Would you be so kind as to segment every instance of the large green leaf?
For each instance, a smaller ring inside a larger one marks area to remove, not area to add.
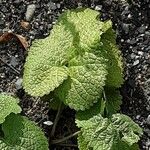
[[[102,91],[105,84],[105,78],[107,73],[104,59],[101,57],[96,57],[94,54],[85,52],[86,53],[82,56],[79,56],[73,59],[69,62],[69,79],[63,84],[56,90],[56,94],[58,94],[60,98],[61,99],[68,105],[76,110],[84,110],[87,108],[88,108],[94,104],[92,103],[96,103],[97,101],[101,96]]]
[[[12,114],[7,117],[5,122],[2,125],[2,129],[4,133],[4,137],[1,137],[0,140],[0,149],[3,150],[48,150],[48,143],[46,138],[40,128],[36,126],[34,122],[30,121],[25,117],[22,117],[18,115]]]
[[[67,79],[68,76],[67,71],[67,67],[64,66],[67,65],[68,53],[68,49],[72,46],[73,42],[73,37],[70,32],[66,30],[64,26],[60,24],[59,24],[54,27],[54,28],[51,33],[51,36],[47,37],[46,39],[42,39],[35,42],[33,44],[29,50],[29,52],[25,65],[24,75],[23,80],[23,84],[25,91],[34,96],[42,96],[49,93],[59,86],[63,81]]]
[[[7,94],[3,93],[1,93],[0,96],[0,124],[2,124],[5,120],[5,119],[10,113],[14,113],[17,114],[21,112],[21,109],[19,105],[18,106],[19,101],[18,99],[11,96]]]
[[[79,145],[80,150],[84,150],[85,147],[87,150],[118,150],[122,149],[125,150],[129,149],[133,150],[137,150],[138,148],[135,143],[137,143],[139,139],[137,137],[141,136],[142,132],[141,128],[135,123],[127,116],[119,114],[114,114],[111,119],[105,118],[104,118],[99,114],[87,120],[79,120],[81,117],[78,119],[77,117],[76,122],[78,127],[81,128],[81,132],[78,139]],[[131,134],[128,133],[131,132]],[[134,136],[135,138],[135,139],[133,138]]]

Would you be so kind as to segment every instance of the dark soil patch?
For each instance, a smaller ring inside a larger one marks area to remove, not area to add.
[[[113,26],[117,33],[117,41],[122,51],[125,64],[125,83],[122,88],[121,91],[123,98],[122,112],[128,115],[136,121],[144,130],[144,134],[140,142],[140,146],[141,150],[150,150],[150,91],[150,51],[150,0],[132,0],[130,4],[129,4],[123,0],[104,0],[106,1],[92,0],[83,1],[75,0],[66,0],[54,2],[47,0],[36,0],[32,1],[26,0],[0,0],[0,34],[10,30],[27,38],[30,44],[32,40],[39,38],[43,38],[47,36],[55,23],[59,15],[66,9],[75,8],[79,6],[91,7],[92,8],[100,11],[102,20],[112,19],[113,23]],[[54,121],[56,111],[48,110],[48,104],[27,95],[24,92],[21,85],[22,79],[23,67],[27,53],[27,52],[14,38],[12,40],[4,44],[0,44],[0,92],[8,92],[13,94],[19,96],[21,105],[23,109],[23,114],[27,116],[32,120],[36,121],[43,129],[49,138],[51,127],[42,123],[45,121]],[[67,108],[63,112],[58,123],[55,138],[61,138],[77,131],[74,122],[74,111]],[[29,4],[35,4],[36,8],[34,13],[30,21],[30,29],[28,30],[21,26],[21,21],[26,19],[26,10]],[[72,150],[76,149],[76,139],[73,138],[65,143],[73,145],[70,147],[60,145],[51,147],[54,149],[66,150],[68,149]]]

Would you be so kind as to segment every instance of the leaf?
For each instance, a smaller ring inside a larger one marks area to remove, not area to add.
[[[101,40],[102,44],[99,49],[102,51],[105,51],[105,56],[103,56],[107,59],[108,59],[107,65],[108,67],[108,73],[106,82],[106,86],[111,87],[117,87],[115,88],[121,87],[121,84],[123,84],[123,66],[121,54],[116,44],[116,37],[113,30],[112,29],[111,27],[109,30],[108,30],[102,35]]]
[[[142,132],[140,127],[135,123],[127,116],[119,114],[114,114],[111,119],[105,118],[104,118],[99,114],[87,120],[78,120],[78,117],[76,120],[77,125],[80,129],[81,127],[81,132],[79,136],[79,146],[80,150],[84,150],[85,147],[88,150],[88,149],[97,150],[118,150],[122,149],[125,150],[129,149],[134,150],[134,149],[138,150],[134,147],[138,147],[135,145],[133,147],[133,144],[138,142],[139,139],[133,139],[132,140],[131,135],[128,134],[130,129],[130,133],[131,131],[135,137],[137,136],[141,136]],[[128,136],[129,140],[125,140],[123,139],[127,139]],[[127,119],[127,123],[125,122]]]
[[[63,22],[68,28],[70,24],[70,28],[72,28],[69,30],[74,31],[72,32],[77,34],[73,34],[75,38],[78,42],[76,43],[75,47],[80,47],[86,51],[90,50],[91,48],[96,46],[98,43],[99,45],[100,37],[101,39],[100,35],[107,31],[111,26],[112,25],[111,21],[104,22],[100,22],[98,19],[99,13],[98,11],[93,11],[92,9],[86,8],[88,9],[83,8],[79,8],[77,9],[71,10],[67,10],[60,18],[59,20]]]
[[[34,42],[30,49],[28,56],[26,60],[24,73],[23,80],[23,84],[25,91],[33,96],[42,96],[46,94],[48,94],[56,88],[61,84],[68,78],[67,67],[64,65],[67,65],[67,59],[69,56],[69,54],[67,54],[68,50],[72,46],[73,38],[70,32],[65,29],[65,27],[60,24],[57,24],[53,29],[50,36],[44,39],[36,40],[38,41]]]
[[[107,73],[107,71],[105,69],[104,59],[99,57],[97,57],[93,54],[85,52],[85,53],[82,57],[80,56],[71,60],[69,63],[69,79],[57,89],[56,94],[58,94],[60,99],[64,101],[69,107],[74,109],[77,110],[84,110],[87,108],[88,108],[98,101],[98,98],[101,97],[101,92],[102,94],[103,87],[105,84],[105,77]]]
[[[0,96],[0,124],[2,124],[5,120],[5,119],[10,113],[14,113],[17,114],[21,112],[21,109],[19,105],[18,106],[19,100],[7,94],[3,93],[1,93]]]
[[[88,148],[88,142],[86,142],[86,141],[80,132],[77,139],[78,141],[78,146],[79,150],[90,150],[90,148]]]
[[[126,142],[129,145],[133,145],[131,144],[135,143],[139,141],[139,134],[141,137],[142,133],[142,129],[134,122],[133,122],[131,118],[125,115],[119,114],[115,114],[114,116],[113,114],[111,121],[112,119],[113,125],[113,127],[114,125],[116,129],[122,133],[123,137],[122,136],[122,141]]]
[[[67,11],[60,16],[59,20],[53,29],[49,37],[34,42],[30,49],[26,62],[25,67],[23,80],[23,84],[25,91],[33,96],[42,96],[49,93],[61,85],[64,81],[68,79],[68,72],[67,67],[70,60],[74,58],[84,54],[85,48],[89,47],[89,48],[94,46],[97,41],[99,44],[100,34],[101,33],[105,32],[106,28],[110,28],[112,22],[101,22],[96,19],[98,12],[90,9],[77,9],[75,10]],[[87,37],[88,34],[88,39]]]
[[[106,107],[107,115],[111,116],[111,115],[116,113],[120,110],[120,106],[122,103],[121,98],[122,100],[122,98],[118,89],[111,88],[109,87],[105,87],[105,88],[104,92],[105,90],[106,102]]]
[[[28,47],[29,46],[27,41],[26,38],[18,34],[16,34],[12,32],[8,32],[4,33],[4,34],[0,36],[0,44],[2,42],[6,42],[12,39],[13,37],[17,39],[22,45],[26,50]]]
[[[79,120],[87,120],[93,117],[94,116],[99,114],[99,112],[102,116],[104,113],[105,105],[105,101],[103,99],[99,99],[97,103],[94,103],[94,105],[88,109],[87,109],[83,111],[79,110],[81,111],[76,112],[76,118]]]
[[[2,128],[4,133],[4,138],[1,138],[0,141],[0,149],[3,150],[48,150],[48,143],[46,138],[40,128],[36,126],[34,122],[30,121],[25,117],[22,117],[18,115],[12,114],[11,115],[7,117],[5,122],[2,124]]]
[[[92,146],[93,150],[111,150],[114,146],[115,148],[116,143],[119,138],[119,133],[114,129],[112,125],[107,118],[105,120],[100,114],[98,115],[93,117],[88,120],[84,121],[86,120],[80,121],[76,120],[77,126],[81,128],[82,135],[84,138],[87,143],[88,141],[87,147],[91,148]]]
[[[107,36],[109,30],[112,31],[112,25],[111,21],[102,22],[97,19],[99,14],[98,12],[90,9],[85,9],[81,9],[69,10],[60,16],[57,23],[54,27],[49,37],[39,40],[32,45],[30,49],[29,54],[26,61],[25,66],[23,81],[23,87],[27,93],[33,96],[43,96],[48,94],[53,91],[54,91],[56,98],[57,97],[70,107],[76,110],[84,110],[90,108],[93,104],[97,102],[100,97],[107,78],[108,80],[108,73],[111,74],[109,65],[108,63],[110,58],[113,57],[112,60],[116,61],[116,56],[118,56],[118,50],[116,47],[112,50],[113,46],[115,46],[114,39],[114,34],[112,39],[108,40],[108,46],[106,46]],[[115,71],[117,67],[118,63],[113,63]],[[121,84],[117,82],[113,84],[120,84],[117,87]],[[117,77],[119,74],[117,71]],[[112,83],[111,86],[114,86]],[[107,55],[111,55],[110,57]]]

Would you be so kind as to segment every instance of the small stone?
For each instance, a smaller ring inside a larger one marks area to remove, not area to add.
[[[59,10],[61,7],[61,6],[58,2],[57,5],[56,5]]]
[[[19,78],[15,83],[17,91],[18,90],[22,88],[22,83],[23,79],[21,78]]]
[[[128,34],[129,30],[129,28],[130,24],[123,23],[122,26],[123,29],[126,34]]]
[[[146,31],[145,34],[149,36],[150,36],[150,32],[148,31]]]
[[[50,10],[56,10],[57,9],[57,5],[55,3],[51,2],[50,1],[48,5]]]
[[[138,32],[140,33],[144,33],[146,29],[146,27],[144,26],[142,26],[138,28]]]
[[[53,124],[53,122],[51,121],[46,121],[42,123],[48,126],[54,125]]]
[[[134,38],[130,40],[131,41],[128,43],[132,45],[136,43],[136,38],[135,40]]]
[[[133,53],[130,55],[131,59],[133,59],[137,56]]]
[[[131,19],[132,17],[132,15],[130,13],[127,17],[129,18],[127,19]]]
[[[18,63],[16,59],[16,58],[17,57],[11,56],[10,65],[14,67],[17,65],[18,65]]]
[[[135,66],[139,64],[139,60],[135,60],[137,61],[134,61],[133,66]]]
[[[124,39],[121,39],[121,42],[124,42]]]
[[[25,17],[27,21],[30,21],[33,16],[34,12],[35,12],[36,6],[35,4],[31,4],[27,6],[27,8],[26,12]]]
[[[99,11],[102,10],[102,5],[97,5],[95,8],[95,10]]]
[[[136,119],[140,119],[140,117],[142,116],[138,115],[137,114]]]
[[[142,56],[144,53],[145,52],[139,51],[138,50],[138,55]]]
[[[150,124],[150,116],[149,114],[146,121],[149,126]]]

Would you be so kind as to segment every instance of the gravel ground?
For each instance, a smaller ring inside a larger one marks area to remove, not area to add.
[[[43,38],[47,36],[61,13],[66,9],[81,7],[90,7],[101,12],[101,19],[103,20],[112,19],[114,28],[117,34],[117,41],[123,54],[125,65],[125,83],[122,88],[121,91],[123,98],[122,112],[133,118],[144,130],[144,134],[140,142],[140,146],[141,150],[150,150],[150,18],[150,0],[129,0],[130,4],[123,0],[106,0],[102,1],[98,0],[86,0],[88,1],[71,0],[55,1],[55,2],[48,0],[0,0],[0,34],[11,30],[12,32],[25,36],[31,45],[32,40],[39,38]],[[48,111],[48,104],[37,100],[33,102],[33,98],[25,94],[21,87],[23,66],[27,52],[23,47],[19,45],[17,39],[13,39],[6,44],[0,44],[0,92],[9,92],[20,97],[23,108],[23,113],[36,122],[44,129],[48,137],[48,131],[50,128],[43,124],[44,121],[53,120],[56,112]],[[64,130],[68,134],[76,130],[76,128],[68,123],[66,118],[68,117],[70,122],[74,123],[73,111],[71,115],[68,109],[64,111],[59,123],[60,124],[65,124],[62,130],[58,125],[58,133],[56,133],[57,137],[63,136]],[[76,144],[75,139],[72,139],[71,144]],[[64,149],[66,148],[59,147],[58,149]],[[77,148],[69,148],[73,150]],[[54,146],[53,149],[57,149]]]

